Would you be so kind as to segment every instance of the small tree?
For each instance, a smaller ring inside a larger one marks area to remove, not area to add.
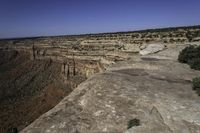
[[[179,62],[184,63],[188,63],[186,64],[190,65],[191,68],[196,70],[200,70],[200,46],[196,47],[192,46],[188,46],[190,47],[187,47],[181,51],[178,58]],[[198,78],[194,78],[192,84],[193,82],[193,89],[197,91],[198,95],[200,95],[200,77],[196,77]]]
[[[187,47],[181,51],[178,57],[179,62],[183,63],[187,63],[192,69],[200,70],[200,46],[197,47],[193,46],[189,46]]]

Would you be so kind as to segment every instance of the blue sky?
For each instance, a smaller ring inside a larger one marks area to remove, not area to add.
[[[150,28],[169,27],[179,26],[198,25],[200,24],[200,0],[0,0],[0,38],[24,37],[39,36],[58,35],[71,34],[94,33],[104,32],[125,31],[137,30]]]

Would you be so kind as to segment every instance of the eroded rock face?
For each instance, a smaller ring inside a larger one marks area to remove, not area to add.
[[[131,61],[116,64],[108,69],[110,71],[93,76],[76,88],[69,96],[64,99],[53,109],[46,113],[22,131],[21,133],[30,133],[39,132],[43,133],[48,132],[65,133],[63,132],[76,133],[76,132],[83,133],[120,133],[124,132],[129,133],[170,133],[189,132],[196,133],[200,132],[200,108],[199,97],[192,89],[191,82],[192,78],[200,75],[200,72],[192,70],[187,66],[170,60],[163,60],[148,58],[148,57],[144,60],[139,57]],[[135,118],[140,119],[140,125],[127,130],[128,122]]]
[[[75,88],[79,84],[84,81],[87,77],[94,73],[99,72],[99,68],[95,62],[86,62],[74,60],[64,60],[65,63],[54,60],[46,58],[42,59],[30,59],[31,55],[29,51],[21,50],[0,50],[1,59],[0,60],[0,126],[0,133],[5,133],[10,128],[15,128],[21,130],[24,128],[45,112],[52,108],[57,104]]]

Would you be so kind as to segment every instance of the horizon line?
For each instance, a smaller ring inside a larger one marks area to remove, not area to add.
[[[0,41],[5,40],[15,40],[28,39],[43,38],[57,37],[72,36],[81,36],[94,35],[109,34],[125,33],[136,32],[141,32],[157,30],[173,29],[182,28],[187,28],[196,27],[200,27],[200,24],[195,24],[197,25],[189,25],[185,26],[187,25],[177,26],[171,26],[152,28],[147,28],[135,30],[125,31],[127,30],[108,32],[110,31],[106,32],[96,32],[86,33],[68,34],[52,35],[46,35],[30,36],[14,37],[0,38]]]

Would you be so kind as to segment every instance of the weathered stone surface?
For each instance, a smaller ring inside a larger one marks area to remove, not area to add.
[[[170,60],[152,60],[152,58],[144,60],[139,58],[132,60],[115,64],[106,72],[93,76],[79,86],[67,97],[63,100],[54,108],[39,118],[20,133],[51,132],[62,133],[66,132],[73,133],[79,132],[80,133],[101,133],[105,132],[110,133],[120,133],[124,132],[129,133],[180,133],[184,132],[199,133],[200,131],[200,108],[199,97],[192,89],[191,82],[192,78],[200,75],[200,72],[192,70],[187,66]],[[135,118],[140,119],[140,126],[133,127],[127,131],[127,125],[128,121]]]
[[[200,27],[178,28],[171,30],[151,30],[136,32],[113,33],[71,36],[50,37],[25,39],[3,40],[0,41],[0,52],[15,51],[19,53],[25,52],[31,54],[30,58],[32,62],[42,62],[47,60],[55,64],[59,64],[59,76],[65,84],[72,80],[73,89],[78,83],[80,76],[90,78],[76,88],[70,95],[66,97],[54,108],[39,118],[21,132],[34,133],[43,133],[47,132],[64,133],[103,133],[101,132],[114,133],[130,132],[139,133],[175,133],[186,132],[199,133],[199,97],[192,91],[191,82],[192,78],[198,76],[200,73],[191,69],[187,66],[176,62],[179,51],[189,44],[194,45],[199,45],[198,37],[200,30]],[[130,120],[135,118],[140,120],[140,125],[131,128],[127,131],[127,124]],[[142,53],[142,57],[139,56],[138,52]],[[187,37],[192,35],[192,39]],[[13,79],[13,84],[16,82]],[[93,74],[101,72],[96,75]]]
[[[147,47],[139,52],[141,56],[142,55],[146,55],[155,53],[160,51],[164,49],[165,47],[165,45],[163,44],[149,44]]]

